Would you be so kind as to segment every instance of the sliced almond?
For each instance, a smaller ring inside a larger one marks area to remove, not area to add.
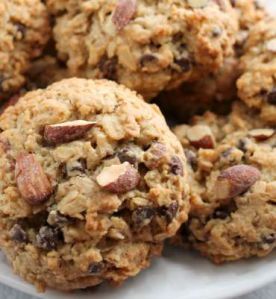
[[[115,193],[124,193],[129,191],[133,189],[139,184],[140,177],[138,172],[130,163],[126,162],[118,165],[114,165],[107,167],[105,167],[100,174],[96,178],[98,184],[103,188],[108,191]]]
[[[275,131],[272,129],[254,129],[249,132],[249,135],[258,141],[264,141],[270,138],[274,135]]]
[[[202,8],[206,6],[209,0],[188,0],[189,5],[193,8]]]
[[[214,193],[216,199],[221,200],[230,199],[243,193],[248,190],[251,186],[255,184],[256,181],[260,179],[261,174],[259,170],[253,166],[245,165],[236,165],[225,170],[221,172],[221,173],[218,177],[214,187]]]
[[[272,52],[276,53],[276,38],[273,39],[268,41],[266,44],[267,49]]]
[[[96,123],[96,122],[91,121],[79,120],[74,120],[76,121],[71,121],[58,124],[50,125],[45,126],[44,131],[44,139],[45,139],[47,143],[57,145],[55,144],[60,144],[65,143],[79,139],[83,137]]]
[[[190,144],[194,146],[196,148],[211,149],[215,147],[215,140],[211,130],[208,126],[202,125],[198,125],[188,128],[187,133],[187,137],[190,142]]]
[[[137,8],[137,1],[135,0],[119,0],[112,18],[112,20],[115,25],[119,31],[123,29],[131,20],[134,16],[136,12]]]
[[[29,204],[34,205],[38,205],[44,203],[49,197],[52,193],[53,189],[50,182],[40,164],[36,160],[33,154],[20,153],[16,160],[15,171],[15,175],[18,189],[21,195]]]

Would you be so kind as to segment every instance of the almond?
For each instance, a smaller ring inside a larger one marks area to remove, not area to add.
[[[211,149],[215,147],[215,140],[211,130],[208,126],[202,125],[197,125],[195,126],[189,127],[187,131],[187,137],[190,142],[191,145],[198,149],[200,148],[207,149]]]
[[[134,16],[136,12],[137,8],[137,1],[135,0],[119,0],[112,18],[112,20],[115,25],[119,31],[123,29],[131,20]]]
[[[18,189],[21,195],[29,204],[33,205],[37,205],[41,204],[47,200],[52,193],[53,189],[50,182],[40,164],[36,160],[33,154],[20,153],[16,160],[15,171],[15,175]]]
[[[74,120],[76,121],[71,121],[58,124],[50,125],[45,126],[44,131],[44,139],[45,139],[47,143],[57,145],[55,144],[60,144],[65,143],[76,140],[83,137],[96,123],[96,122],[91,121],[79,120]]]
[[[205,7],[209,0],[188,0],[189,5],[193,8],[201,8]]]
[[[214,190],[215,198],[221,200],[230,199],[243,193],[248,190],[251,186],[255,184],[256,181],[260,179],[261,174],[259,170],[253,166],[245,165],[236,165],[225,170],[219,175],[215,184]]]
[[[249,132],[249,135],[258,141],[264,141],[270,138],[274,135],[275,131],[272,129],[254,129]]]
[[[125,162],[125,163],[117,165],[113,165],[108,167],[105,167],[100,174],[96,178],[98,184],[103,188],[108,191],[115,193],[124,193],[129,191],[133,189],[139,184],[140,176],[138,172],[129,162]]]

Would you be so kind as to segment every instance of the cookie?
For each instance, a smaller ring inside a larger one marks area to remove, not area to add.
[[[223,67],[215,74],[211,73],[204,78],[193,82],[186,82],[176,89],[161,93],[156,102],[160,105],[162,111],[170,114],[172,118],[176,119],[182,122],[188,119],[193,115],[202,113],[207,110],[211,110],[222,114],[224,111],[228,111],[231,104],[232,99],[235,98],[236,94],[235,82],[239,75],[238,68],[238,61],[235,56],[227,59]]]
[[[189,208],[186,162],[181,145],[169,129],[157,106],[147,104],[134,92],[113,82],[102,80],[97,81],[73,78],[61,81],[43,89],[31,92],[20,98],[16,105],[8,107],[0,117],[1,170],[0,239],[0,246],[7,256],[15,272],[41,289],[47,286],[63,290],[69,290],[89,287],[107,281],[118,284],[148,266],[152,256],[160,254],[163,240],[174,235],[182,223],[186,221]]]
[[[181,85],[181,87],[169,92],[165,92],[159,97],[158,102],[161,106],[162,110],[170,110],[170,113],[182,121],[188,117],[197,113],[211,109],[216,112],[223,112],[227,110],[237,95],[236,85],[236,81],[240,75],[239,62],[239,58],[243,53],[244,43],[245,43],[250,29],[258,22],[264,18],[266,14],[263,8],[259,5],[257,1],[251,0],[236,0],[231,2],[237,18],[239,22],[239,29],[235,37],[234,51],[234,55],[226,59],[223,66],[216,72],[211,71],[194,82],[187,82]]]
[[[162,90],[174,88],[187,81],[198,78],[207,73],[217,70],[223,65],[225,58],[231,55],[237,28],[237,22],[232,8],[228,0],[214,1],[175,0],[171,1],[120,0],[90,1],[81,2],[76,0],[64,1],[47,0],[48,7],[55,19],[54,36],[56,41],[59,58],[67,63],[69,69],[79,76],[91,78],[105,78],[117,81],[139,92],[147,99],[154,97]]]
[[[275,199],[276,185],[275,158],[276,150],[274,145],[276,141],[275,130],[267,127],[262,123],[251,122],[247,119],[249,126],[245,127],[237,120],[241,119],[244,107],[236,107],[231,115],[225,119],[208,114],[198,119],[194,125],[177,127],[175,131],[183,145],[190,163],[189,174],[191,178],[191,212],[188,224],[184,224],[175,241],[189,244],[196,250],[216,263],[222,263],[257,256],[261,257],[270,253],[276,247],[276,210]]]
[[[271,18],[256,25],[252,30],[246,44],[245,54],[242,58],[241,66],[243,73],[237,83],[239,97],[250,107],[257,109],[260,113],[260,117],[266,122],[272,125],[276,125],[276,87],[275,78],[276,68],[276,33],[274,29],[276,25],[276,20]]]
[[[33,90],[39,88],[45,88],[54,83],[60,81],[64,79],[68,79],[74,77],[70,70],[59,61],[57,59],[54,55],[46,55],[34,61],[31,65],[27,73],[27,79],[28,77],[27,83],[24,87],[28,90]]]
[[[17,91],[25,82],[25,73],[29,66],[31,59],[40,55],[44,46],[49,38],[50,32],[47,10],[40,0],[2,0],[0,4],[0,37],[1,35],[0,44],[0,99],[5,98]]]

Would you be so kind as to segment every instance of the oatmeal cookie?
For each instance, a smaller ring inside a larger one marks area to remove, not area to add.
[[[248,106],[259,110],[261,118],[266,122],[272,125],[276,125],[276,33],[275,28],[276,24],[276,20],[271,18],[257,24],[252,30],[246,44],[245,54],[242,58],[241,66],[243,73],[237,83],[239,96]]]
[[[234,55],[226,59],[223,66],[217,71],[213,73],[213,70],[194,82],[187,82],[183,84],[178,88],[174,90],[162,93],[158,99],[158,103],[164,111],[169,111],[171,115],[183,121],[184,119],[196,113],[201,113],[206,110],[211,109],[216,112],[223,112],[228,109],[228,108],[237,95],[236,82],[241,72],[239,66],[239,58],[243,53],[244,44],[247,38],[250,29],[258,22],[264,18],[266,14],[264,9],[254,0],[235,0],[230,2],[235,10],[235,13],[239,22],[239,29],[236,35],[236,39],[234,47]]]
[[[276,154],[275,144],[276,140],[275,130],[267,127],[261,123],[252,122],[245,128],[239,120],[243,114],[237,115],[235,109],[231,116],[226,119],[208,114],[198,119],[194,125],[177,127],[175,131],[183,145],[190,163],[189,172],[191,183],[191,211],[189,221],[186,225],[184,224],[175,241],[187,243],[214,262],[219,263],[257,256],[261,257],[270,253],[276,247],[276,162],[275,158]]]
[[[0,117],[0,148],[1,152],[0,165],[1,188],[0,207],[0,246],[10,261],[15,272],[25,279],[41,288],[48,286],[64,290],[69,290],[88,287],[107,281],[117,284],[148,266],[151,256],[160,254],[163,240],[174,235],[182,223],[186,221],[189,208],[186,162],[181,145],[169,129],[157,106],[147,104],[134,92],[111,81],[101,80],[97,81],[73,78],[61,81],[46,88],[27,93],[13,106],[8,107]]]
[[[43,48],[49,37],[50,33],[47,10],[40,0],[1,0],[0,7],[0,92],[0,99],[3,99],[19,89],[25,83],[25,72],[29,66],[30,60],[41,54]]]
[[[54,83],[66,79],[74,77],[74,76],[67,67],[60,62],[55,56],[47,55],[36,60],[31,64],[30,68],[27,73],[27,79],[28,77],[27,83],[25,87],[29,90],[33,90],[39,88],[45,88]],[[80,77],[82,76],[77,76]]]
[[[117,81],[138,92],[148,99],[157,95],[160,91],[177,87],[183,82],[200,77],[205,73],[219,69],[223,64],[226,57],[231,55],[237,29],[237,19],[228,0],[214,1],[174,0],[170,1],[142,0],[118,0],[78,1],[74,0],[64,1],[47,0],[48,8],[54,16],[56,22],[54,32],[59,58],[67,63],[68,67],[74,72],[88,78],[105,78]]]

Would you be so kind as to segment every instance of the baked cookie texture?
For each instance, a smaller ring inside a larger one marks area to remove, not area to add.
[[[46,286],[64,290],[80,289],[96,285],[104,281],[118,284],[148,266],[152,256],[160,254],[163,240],[174,235],[182,223],[186,221],[189,208],[187,170],[186,160],[181,145],[167,126],[157,106],[145,103],[140,96],[124,87],[105,80],[97,81],[73,78],[61,81],[50,86],[46,89],[33,91],[20,98],[16,105],[8,107],[0,117],[0,148],[1,152],[0,165],[1,188],[0,209],[0,246],[7,256],[15,272],[42,290]]]
[[[188,244],[216,263],[221,263],[256,256],[262,257],[268,254],[276,247],[276,216],[275,195],[276,187],[275,156],[275,130],[267,127],[262,123],[245,121],[247,108],[238,104],[227,119],[208,113],[202,117],[195,119],[195,123],[190,126],[177,126],[174,131],[183,145],[190,164],[189,171],[191,191],[191,211],[188,223],[184,224],[175,240],[177,242]]]
[[[257,1],[251,0],[236,0],[230,2],[238,19],[239,29],[235,37],[234,52],[232,56],[226,59],[222,67],[218,70],[214,70],[210,69],[210,72],[201,76],[201,78],[193,82],[185,82],[177,89],[162,93],[159,98],[158,101],[164,111],[169,110],[172,115],[183,121],[184,119],[196,113],[201,113],[209,109],[210,110],[221,113],[228,109],[232,102],[237,96],[236,81],[242,73],[239,66],[239,57],[244,54],[244,45],[247,39],[250,29],[261,20],[265,18],[266,13],[262,6],[259,5]]]
[[[30,60],[40,55],[44,46],[48,40],[50,34],[50,30],[47,11],[45,5],[39,0],[2,0],[0,4],[0,81],[0,99],[5,98],[17,91],[25,82],[25,73],[29,66]]]
[[[242,57],[241,66],[243,73],[237,83],[239,96],[249,107],[254,108],[260,111],[260,117],[266,122],[272,125],[276,125],[276,74],[276,34],[275,30],[276,22],[274,18],[268,18],[254,27],[251,32],[247,41],[246,46],[245,55]]]
[[[92,78],[105,78],[117,81],[142,94],[146,99],[150,99],[158,94],[162,90],[175,88],[183,82],[197,79],[204,74],[217,70],[223,65],[225,58],[231,55],[237,29],[237,20],[234,16],[234,12],[228,0],[216,1],[190,1],[174,0],[167,1],[145,0],[120,0],[78,1],[74,0],[66,1],[46,0],[49,10],[53,14],[55,19],[54,36],[56,41],[59,58],[67,63],[68,67],[78,76]]]

